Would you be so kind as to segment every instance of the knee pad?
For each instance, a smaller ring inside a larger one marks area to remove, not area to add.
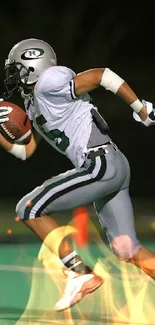
[[[127,235],[120,235],[111,240],[110,244],[112,249],[114,253],[119,259],[127,262],[130,258],[131,259],[136,250],[140,247],[140,245],[137,239],[137,243],[133,243],[133,242],[129,236]]]

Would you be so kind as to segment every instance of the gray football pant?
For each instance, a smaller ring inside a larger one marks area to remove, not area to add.
[[[141,246],[135,234],[134,219],[132,206],[128,191],[130,179],[130,168],[126,157],[117,149],[110,145],[107,149],[108,153],[103,156],[98,156],[92,159],[87,159],[83,167],[79,169],[74,169],[61,174],[46,181],[40,186],[36,188],[31,192],[22,198],[17,205],[16,212],[19,217],[24,220],[33,219],[42,215],[50,215],[57,211],[64,211],[92,203],[94,204],[101,226],[106,227],[108,239],[115,254],[120,258],[128,260]]]

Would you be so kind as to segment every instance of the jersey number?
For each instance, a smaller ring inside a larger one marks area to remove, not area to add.
[[[64,152],[67,148],[69,145],[69,138],[65,135],[64,130],[62,133],[61,131],[57,129],[49,131],[45,131],[44,126],[44,125],[47,121],[43,115],[41,115],[36,118],[36,121],[39,128],[43,133],[44,134],[51,140],[52,140],[59,149]]]

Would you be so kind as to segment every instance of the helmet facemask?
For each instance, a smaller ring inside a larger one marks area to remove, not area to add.
[[[4,83],[6,91],[4,94],[4,98],[7,99],[11,97],[14,93],[16,91],[20,91],[24,94],[25,92],[26,97],[31,94],[31,90],[27,85],[29,75],[33,68],[29,67],[28,70],[22,63],[18,62],[15,62],[13,59],[11,62],[8,60],[6,60],[5,67],[5,78]]]

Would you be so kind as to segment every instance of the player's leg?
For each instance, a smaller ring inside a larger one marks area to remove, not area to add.
[[[99,219],[100,223],[102,227],[106,228],[107,236],[111,247],[115,255],[119,258],[123,260],[127,261],[142,247],[136,236],[134,222],[134,218],[132,205],[128,190],[128,188],[123,189],[95,202],[95,206]]]
[[[18,203],[16,211],[18,215],[28,227],[34,231],[43,242],[49,233],[55,226],[53,220],[48,217],[52,212],[71,209],[81,205],[86,204],[92,201],[94,197],[94,192],[91,187],[92,185],[96,188],[95,184],[97,180],[103,177],[105,172],[105,164],[101,162],[104,161],[105,162],[105,158],[96,157],[98,158],[94,159],[88,168],[82,168],[78,170],[75,169],[59,175],[50,179],[42,184],[44,185],[38,187],[33,191],[27,195]],[[61,258],[65,257],[66,254],[63,254],[63,247],[61,250]],[[49,248],[53,251],[53,242]],[[100,184],[100,191],[102,194],[102,184]]]
[[[106,227],[107,231],[107,235],[112,249],[116,256],[124,261],[129,262],[135,265],[141,269],[154,279],[155,279],[155,254],[149,250],[143,247],[137,238],[135,231],[133,210],[131,200],[129,194],[128,189],[124,189],[116,193],[101,200],[96,201],[95,205],[99,218],[102,227]]]
[[[72,209],[90,203],[96,199],[113,191],[113,189],[118,190],[124,181],[125,176],[122,170],[124,171],[122,159],[119,154],[114,148],[108,148],[108,154],[105,161],[105,156],[98,156],[90,160],[86,161],[85,168],[81,168],[80,170],[73,170],[53,178],[45,182],[42,186],[37,188],[32,192],[24,197],[17,206],[17,213],[30,228],[34,230],[34,224],[36,224],[37,229],[37,233],[41,239],[44,239],[50,228],[47,224],[44,223],[44,214],[50,214],[54,211],[58,211]],[[94,275],[91,279],[86,279],[86,276],[81,276],[80,280],[74,278],[71,285],[67,286],[65,294],[56,306],[59,311],[67,307],[66,303],[70,306],[76,301],[80,300],[86,293],[91,292],[103,283],[103,279]],[[42,233],[42,223],[45,228]],[[50,248],[52,251],[52,247],[50,243]]]
[[[24,221],[25,225],[29,228],[40,238],[42,242],[44,242],[49,233],[58,228],[59,226],[53,218],[49,216],[45,215],[39,218],[30,220],[26,220]],[[64,256],[68,256],[73,251],[71,246],[69,244],[65,238],[64,238],[60,244],[59,249],[59,255],[60,259],[66,257]],[[50,249],[53,253],[55,250],[55,242],[51,241],[50,241],[49,246],[50,244]]]
[[[79,170],[74,170],[58,176],[47,181],[40,187],[39,187],[22,199],[17,206],[17,212],[20,218],[24,220],[25,223],[29,223],[29,226],[32,227],[32,223],[35,222],[40,215],[48,214],[54,211],[68,210],[69,208],[73,209],[78,206],[85,205],[105,196],[106,197],[112,193],[120,190],[120,188],[124,187],[128,184],[129,174],[129,167],[127,161],[120,152],[111,147],[110,147],[106,156],[106,161],[104,156],[98,156],[95,158],[86,162],[86,167]],[[83,296],[86,292],[90,292],[100,284],[101,279],[97,279],[91,278],[85,284],[85,278],[81,277],[80,282],[78,279],[73,291],[76,295],[75,296],[71,295],[71,300],[67,299],[71,305],[76,299],[81,299],[81,292]],[[58,309],[62,309],[62,306],[66,306],[66,297],[70,297],[69,296],[67,287],[67,292],[68,296],[65,295],[58,305]],[[49,228],[46,227],[48,235]],[[81,288],[81,281],[84,281]],[[37,227],[37,233],[39,228]]]
[[[65,290],[63,294],[54,307],[57,311],[61,311],[65,309],[70,307],[82,299],[85,295],[94,291],[103,284],[104,280],[100,277],[95,274],[88,266],[84,264],[81,258],[72,248],[67,241],[65,237],[60,244],[59,249],[59,253],[58,255],[64,265],[64,269],[61,265],[63,278],[63,280],[65,275],[68,280]],[[41,239],[44,238],[43,242],[44,242],[47,247],[51,250],[54,254],[56,250],[56,241],[50,240],[50,236],[48,241],[48,235],[52,234],[52,231],[59,227],[56,223],[51,217],[47,216],[42,216],[36,219],[24,221],[25,224],[38,235]]]
[[[33,191],[20,200],[17,206],[17,214],[41,239],[43,242],[52,227],[48,224],[49,219],[45,219],[44,215],[49,215],[56,211],[63,211],[76,208],[77,207],[88,204],[101,197],[106,196],[113,191],[119,189],[124,181],[124,173],[121,171],[124,170],[122,160],[113,148],[110,148],[106,160],[104,156],[97,156],[97,157],[87,161],[85,167],[77,170],[77,169],[72,170],[54,177],[43,183],[43,185],[38,187]]]
[[[88,168],[83,168],[79,170],[73,170],[53,178],[49,180],[22,199],[17,206],[17,214],[22,218],[24,223],[31,229],[44,241],[48,235],[56,226],[48,216],[44,216],[45,212],[51,212],[57,210],[61,210],[61,204],[64,210],[70,208],[70,206],[74,207],[79,206],[83,203],[85,204],[90,202],[93,198],[92,193],[95,193],[95,189],[89,187],[99,180],[103,178],[106,169],[105,158],[96,157],[92,162]],[[62,310],[72,305],[81,299],[86,294],[94,291],[103,283],[103,279],[93,273],[89,269],[89,273],[78,276],[76,272],[76,277],[70,280],[62,297],[56,305],[56,310]],[[79,256],[74,251],[67,255],[63,245],[61,245],[61,258],[63,257],[62,261],[65,260],[65,264],[76,260],[74,271],[77,271],[76,263],[81,274],[84,274],[83,270],[87,271],[87,267],[82,262]],[[52,242],[48,242],[48,246],[51,251],[55,251],[54,247],[56,243]],[[102,182],[100,185],[100,195],[101,195],[103,188]],[[74,193],[74,197],[69,194]],[[71,262],[72,269],[73,271],[73,266]],[[79,192],[75,193],[77,189]],[[52,204],[56,204],[53,207]],[[68,250],[68,244],[67,246],[67,252]],[[44,206],[46,207],[43,211]]]

